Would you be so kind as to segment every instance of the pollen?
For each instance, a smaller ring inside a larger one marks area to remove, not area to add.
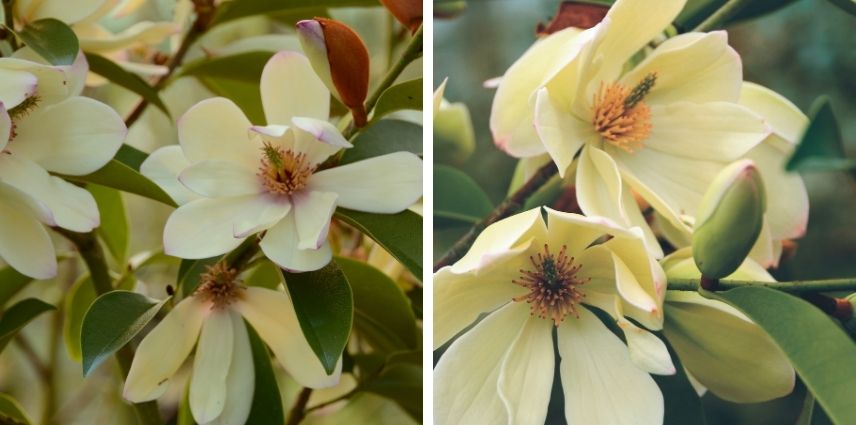
[[[551,253],[546,243],[543,252],[529,258],[532,265],[532,270],[520,269],[521,276],[517,279],[512,280],[513,283],[529,289],[529,293],[512,299],[516,302],[526,301],[530,306],[530,315],[536,315],[543,319],[551,319],[557,327],[570,313],[579,318],[579,305],[585,296],[580,287],[589,282],[590,278],[578,278],[578,273],[582,267],[581,263],[574,266],[574,257],[568,257],[566,253],[566,246],[562,246],[557,254]]]
[[[279,195],[290,195],[304,188],[315,169],[304,153],[299,153],[266,143],[263,147],[263,157],[257,174],[261,180],[264,187],[269,193]]]
[[[593,99],[594,111],[592,122],[596,130],[604,140],[630,153],[642,146],[644,141],[650,134],[651,129],[650,108],[643,102],[644,98],[653,87],[656,81],[656,73],[649,74],[633,88],[629,89],[617,83],[607,85],[602,81]]]
[[[35,110],[40,103],[41,99],[38,95],[34,95],[27,98],[16,106],[8,110],[7,112],[12,122],[9,141],[16,139],[17,134],[17,123],[21,118],[25,117]]]
[[[224,263],[218,262],[217,264],[208,267],[206,272],[201,275],[201,281],[194,294],[204,300],[212,303],[214,308],[224,308],[232,303],[236,299],[240,297],[240,293],[243,288],[236,279],[238,273],[236,269],[230,268]]]

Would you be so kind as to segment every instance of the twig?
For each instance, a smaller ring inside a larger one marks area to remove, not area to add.
[[[720,280],[715,288],[706,290],[719,291],[724,291],[741,287],[748,287],[752,286],[769,288],[791,293],[825,292],[846,291],[852,291],[856,290],[856,278],[845,278],[841,279],[803,280],[776,282],[753,281],[739,280]],[[698,291],[700,283],[699,279],[669,279],[667,286],[668,290],[691,291]]]
[[[354,396],[358,391],[359,393],[360,388],[356,388],[340,396],[328,401],[319,404],[306,409],[305,413],[309,413],[323,408],[341,401],[345,400]]]
[[[303,388],[299,394],[287,417],[285,424],[288,425],[298,425],[305,417],[307,412],[306,407],[312,392],[312,388]]]
[[[692,30],[694,32],[701,32],[710,31],[719,27],[732,18],[744,8],[750,4],[753,0],[730,0],[726,3]]]

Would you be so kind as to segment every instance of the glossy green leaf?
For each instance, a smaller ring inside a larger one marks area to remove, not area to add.
[[[0,393],[0,424],[9,425],[30,425],[32,421],[19,403],[11,395]]]
[[[0,311],[2,311],[2,307],[16,294],[28,284],[34,280],[33,278],[22,274],[10,267],[6,267],[1,269],[0,270]]]
[[[144,328],[156,315],[170,298],[158,302],[138,293],[120,290],[107,293],[99,297],[92,303],[83,320],[81,336],[83,375],[87,375],[107,358],[126,344]]]
[[[100,225],[96,230],[97,234],[104,242],[117,265],[124,266],[126,262],[129,248],[129,226],[123,200],[119,191],[98,185],[88,185],[87,189],[93,196],[97,204],[100,216]]]
[[[97,296],[93,283],[88,274],[83,276],[74,283],[66,295],[64,303],[63,337],[65,345],[70,357],[74,360],[79,362],[82,360],[81,343],[81,335],[84,318],[91,304],[96,300]]]
[[[828,98],[824,96],[816,99],[811,108],[809,125],[804,134],[786,165],[786,169],[790,171],[817,171],[844,170],[856,168],[856,160],[845,158],[842,135],[836,118]]]
[[[253,354],[253,359],[255,370],[255,386],[252,406],[246,424],[271,425],[282,425],[285,421],[283,408],[279,390],[268,350],[252,326],[246,324]]]
[[[837,6],[842,10],[852,15],[856,15],[856,1],[850,0],[828,0],[832,3]]]
[[[302,330],[309,344],[321,362],[328,374],[332,374],[349,338],[354,316],[354,302],[352,290],[346,277],[336,262],[332,262],[320,270],[310,272],[292,273],[283,271],[285,282]]]
[[[73,30],[63,22],[53,18],[47,18],[29,22],[18,34],[25,44],[53,65],[71,65],[75,60],[79,51],[79,41]]]
[[[132,146],[125,144],[123,144],[115,156],[116,160],[138,172],[142,164],[148,156],[148,154]]]
[[[422,368],[411,364],[403,363],[396,363],[385,368],[377,378],[365,384],[363,390],[380,395],[394,401],[408,413],[414,419],[421,420],[422,416]]]
[[[373,111],[372,122],[377,121],[389,114],[401,110],[422,110],[422,93],[423,79],[419,78],[400,83],[387,88],[378,99]]]
[[[466,174],[456,169],[440,165],[435,165],[433,177],[434,185],[434,217],[469,223],[478,223],[492,211],[493,205],[486,193],[482,190],[474,180]]]
[[[408,300],[398,285],[382,272],[365,263],[346,258],[337,257],[336,261],[346,276],[352,288],[354,301],[354,328],[374,348],[383,352],[403,351],[418,348],[416,319]]]
[[[265,260],[251,271],[249,275],[243,282],[248,286],[256,286],[271,289],[276,289],[283,280],[282,273],[276,264],[268,260]]]
[[[199,81],[203,84],[216,95],[225,97],[233,101],[244,113],[252,123],[265,123],[266,121],[262,107],[259,87],[260,73],[253,83],[251,82],[219,78],[203,77],[198,77]]]
[[[694,28],[728,1],[726,0],[688,0],[686,5],[675,21],[675,25],[683,32],[688,31]],[[730,25],[738,22],[756,18],[775,11],[790,4],[797,0],[754,0],[745,6],[733,17],[727,21],[724,26]]]
[[[87,183],[92,183],[119,190],[139,195],[174,207],[178,206],[162,189],[153,182],[132,168],[115,159],[113,159],[102,168],[88,175],[82,176],[62,176],[66,179],[74,182]]]
[[[422,217],[414,212],[407,210],[400,213],[391,215],[366,213],[342,208],[337,208],[335,217],[355,227],[380,245],[407,268],[418,279],[422,280]]]
[[[29,298],[21,301],[8,308],[0,317],[0,353],[7,345],[18,333],[22,328],[38,316],[45,312],[56,309],[53,305],[44,302],[38,299],[33,298]]]
[[[527,210],[541,206],[552,206],[557,201],[566,188],[562,186],[563,180],[557,175],[555,175],[529,197],[524,204],[523,210]]]
[[[677,355],[667,340],[664,340],[677,372],[673,375],[651,375],[664,395],[665,409],[664,425],[682,425],[686,424],[705,425],[706,420],[700,398],[690,383]],[[658,337],[662,338],[662,333],[657,333]]]
[[[346,164],[394,152],[407,151],[421,156],[423,152],[422,135],[423,127],[413,123],[405,121],[389,119],[380,121],[362,130],[352,142],[355,147],[345,150],[340,164]]]
[[[358,7],[379,6],[378,0],[296,0],[282,1],[260,0],[235,0],[223,4],[219,6],[213,22],[215,25],[237,19],[249,16],[281,12],[299,12],[303,9],[313,10],[322,7]],[[308,18],[313,15],[307,15]]]
[[[240,81],[252,83],[258,88],[261,74],[265,65],[274,53],[267,51],[251,51],[232,55],[201,59],[184,65],[178,76],[210,77],[220,79]]]
[[[163,111],[169,118],[170,114],[168,109],[160,97],[157,90],[150,85],[139,76],[128,71],[109,59],[94,53],[85,53],[90,71],[95,73],[103,77],[119,86],[139,95],[148,102]]]
[[[767,332],[787,356],[802,380],[835,424],[846,424],[856,417],[856,404],[852,400],[852,394],[856,394],[856,363],[846,359],[856,359],[856,345],[834,320],[806,301],[773,289],[761,287],[742,287],[719,293],[704,293],[705,296],[723,301],[740,310]]]

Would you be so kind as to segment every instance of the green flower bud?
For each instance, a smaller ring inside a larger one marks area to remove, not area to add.
[[[712,279],[720,279],[733,273],[740,265],[746,257],[755,243],[762,229],[766,204],[763,183],[759,173],[752,160],[741,160],[729,165],[718,174],[705,193],[697,212],[692,247],[695,262],[704,277]]]

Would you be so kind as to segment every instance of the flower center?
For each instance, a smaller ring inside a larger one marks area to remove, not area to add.
[[[260,178],[266,190],[270,193],[280,195],[290,195],[304,188],[316,167],[312,165],[304,153],[297,153],[265,142],[263,149],[264,156],[261,161],[261,165],[257,174]]]
[[[224,308],[230,304],[240,296],[241,287],[236,279],[238,273],[236,269],[230,268],[224,263],[218,262],[217,264],[208,267],[206,273],[201,274],[201,282],[195,291],[194,295],[200,297],[205,301],[213,302],[213,308]]]
[[[512,299],[517,302],[525,301],[530,304],[531,315],[537,314],[542,319],[551,318],[555,325],[559,325],[567,315],[572,314],[579,319],[578,305],[585,296],[580,287],[591,280],[588,278],[578,278],[577,274],[583,265],[574,265],[574,257],[566,256],[566,246],[562,246],[561,250],[556,254],[551,254],[548,247],[545,243],[544,252],[530,257],[533,270],[520,269],[521,277],[511,281],[516,284],[528,288],[530,293]]]
[[[597,132],[608,142],[630,153],[642,146],[642,142],[649,136],[651,130],[650,109],[642,100],[653,87],[656,81],[656,73],[650,73],[632,89],[628,89],[617,83],[607,85],[602,81],[593,99],[594,116],[592,122]]]
[[[9,141],[13,140],[17,135],[16,128],[17,130],[17,122],[22,118],[30,114],[39,104],[41,99],[38,95],[34,95],[27,98],[19,104],[7,111],[8,114],[12,122]]]

